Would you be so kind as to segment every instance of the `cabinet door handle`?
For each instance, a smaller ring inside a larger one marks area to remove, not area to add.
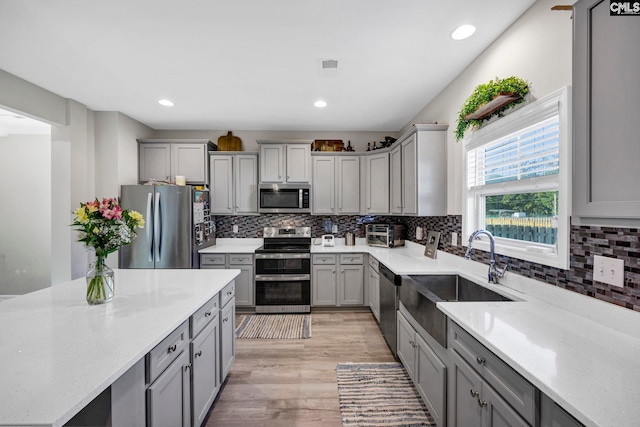
[[[232,291],[228,291],[227,294],[227,295],[231,296],[229,295],[232,295],[233,292]]]
[[[227,317],[226,316],[223,320],[223,322],[227,322],[229,318]]]
[[[194,358],[200,357],[202,355],[202,351],[201,350],[199,351],[196,353],[195,352]]]
[[[337,271],[333,270],[332,273],[335,274],[336,272]]]
[[[486,401],[482,401],[479,397],[478,400],[477,398],[478,404],[481,408],[487,405],[487,402]]]
[[[184,367],[185,369],[185,371],[190,370],[192,365],[193,364],[189,363]]]
[[[205,317],[207,317],[211,316],[212,312],[208,311],[210,312],[205,312]]]
[[[485,358],[481,357],[477,356],[479,357],[476,357],[476,359],[477,363],[481,365],[485,364],[486,361]]]
[[[178,346],[174,344],[174,345],[169,347],[168,349],[168,353],[171,353],[176,351],[177,347]]]
[[[479,392],[477,391],[472,390],[474,389],[470,389],[470,393],[472,398],[475,398],[479,396]]]

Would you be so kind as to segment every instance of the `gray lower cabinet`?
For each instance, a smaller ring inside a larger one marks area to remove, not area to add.
[[[443,427],[447,425],[446,416],[446,406],[447,402],[446,393],[447,367],[414,328],[401,312],[398,312],[397,325],[397,351],[398,357],[403,364],[438,427]]]
[[[157,427],[190,427],[191,425],[190,367],[188,351],[182,351],[174,361],[169,366],[147,389],[147,416],[148,426]]]
[[[192,406],[193,426],[201,426],[220,388],[219,335],[219,323],[218,314],[216,310],[216,314],[211,314],[211,319],[207,326],[191,341],[192,386]]]
[[[448,325],[448,340],[451,371],[449,375],[449,426],[527,426],[535,425],[537,408],[536,403],[538,391],[535,387],[450,319]]]
[[[364,268],[364,254],[328,254],[324,255],[316,254],[312,256],[312,306],[361,306],[365,304]]]
[[[313,284],[312,299],[312,306],[336,306],[337,286],[337,279],[336,272],[335,257],[331,257],[334,261],[333,263],[326,265],[312,265],[312,280]]]
[[[170,334],[145,357],[146,371],[146,424],[150,427],[164,426],[171,427],[181,426],[185,427],[200,426],[206,417],[235,358],[235,298],[235,283],[231,282],[222,291],[207,302],[190,317],[189,322],[184,323]],[[223,309],[218,308],[224,304]]]
[[[220,359],[221,373],[220,380],[222,384],[227,376],[235,359],[235,286],[233,282],[224,288],[221,294],[220,329],[220,351],[221,361]]]
[[[469,426],[488,427],[526,427],[530,425],[513,409],[505,401],[485,380],[458,355],[454,353],[452,357],[452,368],[450,386],[453,397],[452,402],[453,406],[449,425],[463,427]]]
[[[237,269],[242,270],[240,274],[235,280],[235,304],[240,307],[255,307],[254,271],[253,260],[253,254],[200,254],[200,269]]]

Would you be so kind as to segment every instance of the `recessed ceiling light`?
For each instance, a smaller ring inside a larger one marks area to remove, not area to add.
[[[319,108],[323,108],[327,106],[327,102],[326,102],[322,100],[319,100],[314,103],[314,106]]]
[[[451,34],[451,38],[455,40],[462,40],[467,38],[474,34],[476,30],[476,27],[472,25],[468,24],[464,24],[455,29]]]
[[[158,101],[161,105],[169,107],[174,106],[174,103],[171,101],[167,99],[162,99]]]

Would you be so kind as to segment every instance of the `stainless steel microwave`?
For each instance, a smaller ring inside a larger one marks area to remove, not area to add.
[[[260,184],[258,188],[259,192],[258,209],[259,213],[311,213],[310,202],[310,197],[311,189],[310,185],[290,184]]]

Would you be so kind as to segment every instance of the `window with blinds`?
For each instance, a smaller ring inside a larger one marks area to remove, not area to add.
[[[559,170],[559,117],[555,116],[516,133],[474,149],[468,152],[467,163],[468,189],[475,189],[487,185],[498,184],[511,181],[524,180],[544,176],[558,174]]]
[[[468,236],[477,229],[484,229],[492,233],[496,240],[498,253],[565,268],[568,264],[568,231],[570,200],[570,145],[571,137],[568,107],[568,89],[563,89],[529,105],[481,129],[465,143],[465,176],[464,185],[465,217],[463,221],[463,234]],[[473,247],[483,247],[481,241]]]

